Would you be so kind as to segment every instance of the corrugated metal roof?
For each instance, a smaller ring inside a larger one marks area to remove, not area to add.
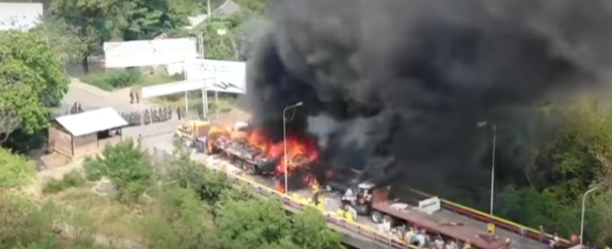
[[[32,28],[41,23],[41,18],[43,14],[43,3],[0,3],[0,30],[20,30],[24,31]]]
[[[129,124],[112,108],[104,108],[76,114],[69,115],[56,118],[55,120],[74,136],[79,136],[105,130],[126,126]]]

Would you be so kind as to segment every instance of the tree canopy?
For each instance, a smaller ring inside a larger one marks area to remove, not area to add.
[[[60,33],[54,32],[50,35],[53,41],[57,41],[61,44],[71,44],[71,48],[66,48],[63,54],[69,58],[81,62],[84,72],[88,74],[89,70],[87,62],[90,56],[101,52],[103,43],[112,39],[127,40],[150,39],[164,32],[182,27],[188,24],[188,16],[199,10],[197,1],[191,0],[178,0],[174,1],[166,0],[111,1],[91,0],[59,0],[51,2],[50,10],[44,20],[44,29],[51,31],[63,31]]]
[[[2,125],[0,133],[2,133],[0,141],[4,141],[9,134],[16,129],[20,129],[28,134],[47,127],[48,121],[49,108],[57,107],[68,89],[69,81],[57,56],[50,47],[43,33],[37,32],[3,31],[0,35],[0,72],[3,76],[0,80],[0,121]]]

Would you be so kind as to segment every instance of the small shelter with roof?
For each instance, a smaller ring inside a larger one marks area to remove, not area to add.
[[[108,144],[115,144],[122,141],[122,134],[121,129],[129,124],[112,108],[103,108],[101,109],[93,110],[75,114],[58,117],[52,120],[49,129],[48,143],[50,151],[56,152],[74,158],[85,156],[97,153]]]

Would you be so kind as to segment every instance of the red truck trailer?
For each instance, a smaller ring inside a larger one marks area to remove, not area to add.
[[[361,183],[351,189],[355,199],[345,195],[342,199],[343,204],[347,209],[350,207],[357,211],[357,214],[369,216],[372,221],[378,223],[388,222],[393,226],[399,226],[412,227],[425,230],[431,233],[440,235],[448,240],[456,240],[465,243],[470,243],[474,248],[485,249],[510,249],[510,245],[507,243],[506,238],[502,238],[487,232],[486,229],[481,229],[462,223],[450,220],[445,220],[440,217],[424,211],[423,210],[428,208],[426,203],[421,207],[417,207],[401,202],[394,201],[389,199],[390,188],[374,188],[374,185],[369,183]],[[440,205],[432,203],[431,205]]]

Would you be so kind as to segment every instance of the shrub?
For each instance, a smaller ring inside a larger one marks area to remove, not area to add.
[[[125,70],[123,71],[115,71],[99,73],[92,73],[87,75],[83,81],[104,90],[111,90],[115,88],[120,88],[132,86],[140,80],[141,76],[140,72],[133,70]]]
[[[84,165],[86,173],[88,179],[98,179],[102,176],[106,176],[110,179],[117,191],[117,198],[124,203],[134,203],[152,184],[152,177],[153,172],[148,158],[143,150],[132,140],[127,140],[112,146],[107,146],[103,151],[101,156],[94,157],[86,161]]]
[[[35,168],[35,164],[25,158],[18,155],[12,153],[8,150],[0,148],[0,188],[11,188],[20,187],[26,185],[30,182],[34,175]]]
[[[64,175],[65,176],[61,180],[53,179],[44,184],[43,193],[49,193],[54,194],[70,188],[77,187],[81,186],[85,184],[85,179],[80,172],[72,171]]]

